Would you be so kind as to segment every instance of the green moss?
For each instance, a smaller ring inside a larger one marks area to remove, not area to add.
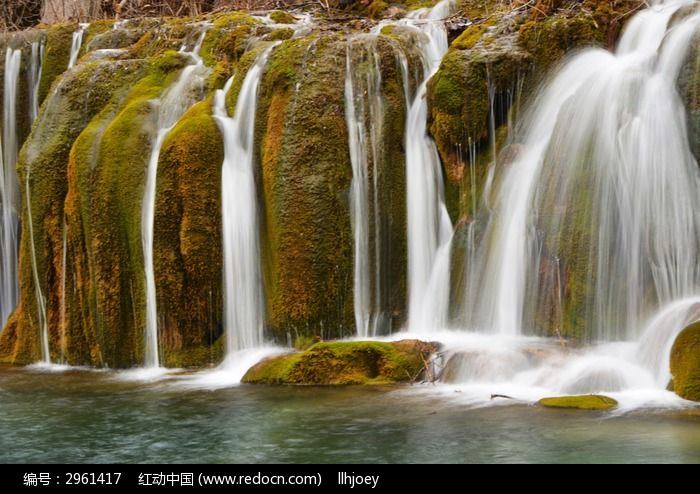
[[[153,40],[154,36],[152,32],[148,31],[141,36],[130,48],[130,54],[135,58],[146,58],[148,54],[147,52]]]
[[[205,63],[210,66],[214,66],[218,61],[225,60],[230,62],[238,60],[245,51],[254,26],[261,23],[244,12],[232,12],[214,18],[202,44],[201,55]]]
[[[218,192],[221,186],[221,166],[224,156],[220,131],[211,113],[212,102],[210,98],[195,105],[182,117],[163,143],[158,170],[154,225],[154,264],[160,325],[161,349],[164,363],[169,366],[184,366],[182,355],[188,355],[187,366],[204,364],[210,360],[197,361],[195,357],[212,354],[211,345],[222,340],[222,324],[221,196]]]
[[[61,352],[61,332],[65,329],[67,358],[74,364],[100,364],[99,338],[89,320],[80,308],[79,289],[89,277],[76,276],[66,279],[67,307],[65,328],[61,316],[59,295],[61,291],[64,213],[69,216],[65,203],[70,191],[70,154],[74,141],[93,118],[139,76],[142,64],[137,62],[96,62],[78,66],[61,80],[47,98],[44,109],[21,153],[18,169],[23,187],[29,178],[34,249],[41,290],[46,299],[46,311],[52,360],[57,360]],[[20,301],[11,323],[3,334],[0,349],[3,360],[25,363],[37,360],[40,355],[35,282],[31,266],[30,235],[23,233],[20,248]],[[81,241],[68,243],[67,259],[70,263],[69,272],[73,273],[73,264],[83,252]],[[23,224],[27,225],[30,220],[26,201],[23,206]]]
[[[684,399],[695,401],[700,401],[700,323],[694,323],[683,330],[674,341],[671,352],[670,366],[673,382],[673,391]]]
[[[207,81],[207,85],[210,91],[223,88],[226,82],[231,75],[233,71],[233,65],[225,61],[224,61],[216,64],[212,69]]]
[[[277,41],[290,39],[294,34],[294,29],[290,28],[281,28],[273,31],[264,37],[266,41]]]
[[[130,79],[112,71],[113,83],[120,89],[73,143],[68,162],[68,193],[65,199],[65,214],[67,226],[69,270],[74,276],[67,280],[66,292],[71,295],[67,302],[69,362],[114,367],[127,367],[143,362],[143,342],[142,335],[144,306],[143,265],[141,259],[140,217],[145,169],[155,125],[152,99],[157,98],[164,87],[172,83],[182,65],[177,54],[167,53],[145,66],[139,62]],[[78,86],[99,89],[86,81]],[[60,306],[57,302],[49,305],[57,312]],[[85,105],[84,97],[74,104]],[[60,348],[53,339],[52,348]],[[76,79],[85,71],[81,67]]]
[[[139,91],[149,91],[149,84],[153,82],[156,92],[159,87],[158,83],[163,81],[161,80],[173,71],[183,68],[186,62],[184,56],[173,50],[165,52],[154,59],[150,63],[149,74],[144,81],[140,81],[138,89],[134,94],[139,95]]]
[[[601,395],[578,395],[574,396],[565,396],[545,398],[538,401],[537,404],[544,407],[551,408],[582,409],[583,410],[609,410],[615,408],[618,404],[617,400]]]
[[[295,338],[293,346],[297,351],[302,351],[307,349],[319,341],[318,338],[313,337],[309,336],[301,335]]]
[[[177,350],[167,350],[163,356],[163,365],[170,368],[192,368],[213,367],[222,361],[224,357],[224,338],[220,338],[213,344],[204,344]]]
[[[238,62],[236,66],[235,77],[229,91],[226,95],[226,101],[227,109],[230,115],[234,115],[237,101],[239,94],[248,71],[253,66],[259,55],[270,45],[267,43],[258,43],[244,54]]]
[[[346,43],[342,37],[335,35],[312,36],[285,41],[272,52],[263,79],[259,96],[256,136],[260,152],[263,217],[263,260],[270,332],[283,342],[288,335],[335,337],[354,332],[354,318],[352,310],[352,237],[348,199],[351,176],[345,117],[344,90]],[[405,301],[405,183],[402,140],[386,138],[381,154],[378,194],[382,205],[380,219],[383,223],[382,267],[387,272],[381,277],[386,286],[381,304],[386,308],[386,316],[396,323],[402,318]],[[403,89],[392,41],[382,38],[378,45],[381,58],[385,116],[383,135],[402,135],[405,116]]]
[[[124,30],[109,31],[95,38],[99,45],[122,47],[129,46],[129,56],[133,58],[141,58],[152,59],[169,50],[177,51],[185,44],[191,45],[195,43],[203,28],[187,18],[158,18],[158,26],[151,26],[147,23]],[[202,57],[207,55],[202,49]]]
[[[113,31],[114,20],[98,20],[90,23],[84,32],[81,49],[81,54],[84,54],[90,46],[95,37],[110,31]]]
[[[454,221],[464,217],[472,217],[475,213],[474,204],[483,184],[489,164],[494,160],[492,140],[496,140],[497,153],[507,136],[503,128],[494,136],[490,136],[490,124],[491,107],[489,96],[489,86],[493,89],[495,97],[514,92],[521,74],[529,69],[529,57],[518,49],[506,49],[498,47],[480,47],[468,50],[450,50],[444,57],[438,70],[428,83],[429,127],[443,162],[446,178],[446,195],[449,211]],[[494,116],[495,125],[501,125],[500,116]]]
[[[431,8],[437,4],[439,0],[407,0],[401,3],[405,4],[406,8],[409,10],[415,10],[425,8]]]
[[[389,8],[389,4],[383,0],[373,0],[371,4],[369,5],[368,10],[369,16],[373,19],[377,19],[381,18],[385,11]]]
[[[47,30],[47,34],[39,92],[39,102],[41,103],[46,98],[53,83],[62,73],[66,71],[69,61],[72,42],[72,34],[77,29],[77,25],[73,23],[65,23],[63,24],[56,24]]]
[[[601,29],[593,15],[586,12],[582,12],[570,17],[563,15],[558,15],[548,18],[541,22],[534,20],[528,21],[521,26],[519,32],[519,41],[522,47],[532,54],[535,62],[542,69],[549,69],[562,59],[567,52],[573,49],[588,46],[608,46],[608,34]]]
[[[315,344],[303,352],[279,356],[264,360],[248,370],[242,381],[247,383],[268,384],[335,385],[362,384],[387,384],[399,382],[409,382],[420,379],[431,354],[437,350],[436,344],[421,342],[417,340],[405,340],[393,343],[386,343],[370,341],[350,342],[323,342]]]
[[[450,47],[461,50],[470,49],[477,44],[486,30],[486,26],[478,24],[468,26],[452,43]]]
[[[595,292],[598,257],[597,241],[599,228],[597,222],[600,216],[594,195],[589,192],[595,188],[595,176],[590,173],[590,162],[595,145],[593,141],[582,141],[579,154],[571,155],[552,143],[561,142],[567,130],[565,125],[559,125],[546,151],[540,179],[544,190],[569,190],[569,196],[564,204],[557,194],[538,194],[536,209],[542,213],[538,217],[536,226],[544,241],[540,250],[537,313],[529,315],[534,321],[533,327],[540,328],[545,334],[562,336],[580,341],[593,338],[588,324],[595,309]],[[573,117],[565,108],[559,116],[560,122],[568,122]],[[574,170],[573,174],[562,175],[559,170]]]
[[[437,2],[437,0],[374,0],[367,6],[367,13],[371,19],[378,19],[382,17],[386,17],[388,13],[394,16],[398,12],[403,12],[404,15],[406,10],[414,10],[433,7]],[[392,12],[388,12],[391,7]]]
[[[508,4],[504,5],[500,0],[460,0],[458,4],[459,12],[469,19],[471,20],[483,18],[491,15],[499,11],[506,10],[508,9]]]
[[[390,25],[382,27],[381,34],[393,42],[395,51],[403,53],[405,55],[408,66],[408,79],[410,91],[413,91],[422,81],[424,68],[422,62],[422,55],[419,48],[421,43],[420,38],[415,30],[405,26],[395,25]]]
[[[296,24],[296,18],[287,12],[277,10],[270,13],[270,19],[274,22],[278,24]]]
[[[344,110],[345,42],[341,37],[333,35],[285,41],[272,52],[260,87],[256,135],[260,151],[263,216],[263,261],[270,330],[278,339],[285,340],[287,332],[306,335],[310,327],[321,328],[324,338],[330,332],[336,335],[349,331],[353,324],[351,293],[352,245],[347,196],[351,175]]]
[[[159,96],[164,88],[173,83],[184,63],[181,56],[174,52],[167,52],[150,63],[146,75],[130,91],[122,107],[106,127],[101,136],[95,165],[88,190],[82,192],[90,197],[89,211],[82,211],[83,221],[88,222],[91,233],[87,239],[91,244],[93,281],[103,341],[101,346],[105,363],[116,368],[142,362],[145,294],[143,271],[141,227],[141,212],[146,166],[156,125],[154,105],[150,102]]]

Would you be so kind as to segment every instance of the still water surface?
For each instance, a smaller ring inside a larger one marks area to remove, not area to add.
[[[0,367],[0,462],[202,462],[213,463],[286,462],[352,462],[357,463],[416,462],[700,462],[700,414],[695,410],[647,409],[621,414],[574,411],[548,410],[524,404],[472,408],[459,399],[459,393],[435,392],[432,386],[389,388],[362,387],[320,388],[240,386],[211,390],[183,386],[177,377],[149,383],[124,380],[119,373],[88,371],[47,372],[13,367]]]

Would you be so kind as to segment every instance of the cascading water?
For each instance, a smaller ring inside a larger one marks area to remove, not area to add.
[[[169,87],[158,102],[157,132],[148,163],[142,210],[142,224],[141,228],[146,282],[146,319],[145,342],[145,367],[159,368],[158,328],[155,277],[153,265],[153,235],[157,172],[161,148],[167,135],[179,119],[189,108],[203,97],[206,77],[210,71],[204,64],[199,54],[207,30],[203,28],[192,51],[188,51],[185,45],[179,51],[192,61],[183,70],[175,84]]]
[[[434,143],[427,133],[427,83],[439,67],[440,62],[448,47],[447,35],[443,21],[450,13],[454,4],[453,0],[443,0],[431,9],[420,9],[413,12],[399,23],[414,28],[422,33],[420,40],[423,68],[423,76],[408,110],[405,135],[406,159],[408,247],[409,327],[411,331],[428,331],[446,327],[449,296],[449,259],[453,228],[444,201],[444,187],[440,160]]]
[[[29,69],[27,73],[29,86],[29,109],[30,121],[33,122],[38,117],[39,103],[39,89],[42,71],[42,65],[44,53],[44,45],[43,41],[36,41],[31,44],[31,56]]]
[[[34,238],[34,228],[31,203],[30,187],[31,167],[28,166],[26,170],[25,189],[25,197],[27,208],[29,245],[30,247],[32,273],[34,284],[35,298],[37,306],[37,325],[40,331],[41,355],[43,364],[51,364],[49,341],[49,334],[46,301],[41,288],[41,280],[39,275]]]
[[[485,232],[466,277],[473,284],[467,294],[466,309],[470,329],[515,335],[538,330],[553,292],[568,289],[557,312],[576,313],[592,338],[603,341],[636,339],[643,328],[643,321],[660,306],[698,292],[699,193],[698,166],[689,149],[683,107],[674,85],[698,18],[693,15],[668,28],[670,18],[684,2],[673,2],[648,9],[630,21],[615,55],[603,50],[588,50],[568,62],[535,101],[528,117],[521,122],[513,142],[520,142],[516,159],[497,173],[502,175],[493,205],[487,207]],[[556,286],[563,277],[568,287]]]
[[[349,146],[353,177],[351,187],[351,219],[354,241],[354,312],[357,334],[361,337],[376,336],[377,324],[381,316],[381,240],[382,236],[378,195],[378,168],[382,151],[383,103],[381,91],[381,72],[379,56],[376,45],[376,37],[369,35],[348,40],[345,91],[345,109],[349,140]],[[354,57],[358,57],[365,70],[359,71],[353,63]],[[373,237],[370,231],[370,224],[374,225]],[[371,239],[374,243],[374,252],[371,252]]]
[[[7,319],[17,304],[19,287],[18,282],[18,249],[19,227],[19,209],[20,205],[19,184],[15,169],[17,161],[19,147],[17,129],[17,114],[18,86],[21,63],[21,50],[7,47],[4,70],[3,128],[2,141],[3,145],[0,149],[2,153],[0,177],[0,206],[2,210],[2,223],[0,227],[0,247],[1,251],[0,270],[0,323],[3,327]]]
[[[254,138],[257,95],[266,62],[275,44],[263,51],[246,74],[239,93],[233,117],[229,117],[226,105],[226,95],[233,83],[235,75],[228,81],[223,90],[217,91],[213,112],[223,137],[225,158],[222,167],[222,229],[223,235],[224,323],[226,338],[226,356],[228,361],[237,352],[261,347],[263,343],[264,309],[260,260],[258,199],[255,178],[255,157]]]
[[[555,394],[607,393],[619,399],[624,407],[656,402],[671,405],[679,399],[665,390],[670,378],[669,355],[674,338],[687,324],[700,319],[698,248],[700,241],[700,172],[688,144],[684,109],[675,85],[691,39],[700,25],[700,14],[679,16],[669,25],[678,9],[692,2],[676,1],[651,7],[631,19],[614,54],[598,49],[586,50],[568,61],[542,91],[511,137],[514,161],[494,164],[493,180],[476,223],[476,239],[469,243],[465,316],[470,333],[444,335],[454,359],[446,368],[446,381],[466,385],[478,394],[501,393],[527,400]],[[598,343],[582,349],[570,349],[561,342],[524,335],[567,330],[580,331]]]
[[[70,54],[69,59],[68,68],[69,70],[74,67],[77,61],[80,50],[82,46],[83,37],[85,30],[89,25],[89,24],[80,23],[78,28],[79,29],[72,34],[72,41]]]
[[[51,364],[49,341],[49,332],[45,298],[41,287],[36,257],[30,189],[31,167],[27,166],[25,177],[25,199],[27,207],[28,222],[28,231],[30,242],[31,262],[37,308],[37,324],[40,329],[40,337],[42,360],[42,364]],[[29,94],[29,114],[31,123],[38,117],[39,101],[38,101],[44,51],[43,41],[32,42],[30,64],[28,72]],[[64,270],[61,276],[65,276]]]
[[[63,224],[61,267],[61,278],[60,299],[60,304],[59,308],[60,312],[60,339],[61,363],[65,364],[66,360],[66,351],[67,347],[66,334],[67,324],[66,313],[67,307],[66,292],[67,278],[68,274],[67,267],[67,241],[68,235],[66,219],[64,217]]]

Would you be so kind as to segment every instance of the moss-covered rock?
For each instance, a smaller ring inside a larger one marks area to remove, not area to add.
[[[537,404],[544,407],[551,408],[577,409],[586,410],[609,410],[614,408],[618,405],[617,401],[609,397],[602,395],[575,395],[573,396],[564,396],[544,398],[538,401]]]
[[[43,102],[55,80],[66,70],[69,62],[72,42],[72,36],[78,26],[74,23],[56,24],[47,30],[47,37],[42,68],[41,80],[39,88],[39,103]]]
[[[482,24],[475,24],[468,27],[455,39],[451,45],[454,49],[464,50],[473,48],[479,41],[487,28]]]
[[[497,154],[507,136],[506,128],[500,129],[510,118],[511,105],[517,103],[517,93],[522,80],[530,69],[530,56],[514,45],[512,36],[502,34],[494,43],[470,40],[475,45],[470,49],[452,48],[444,57],[439,69],[428,83],[428,95],[430,130],[442,159],[446,177],[446,197],[448,208],[454,220],[464,217],[471,218],[476,213],[475,206],[486,177],[489,164],[494,161],[494,143]],[[458,38],[455,42],[462,48],[467,41]],[[482,36],[487,31],[477,30],[475,35]]]
[[[694,323],[683,330],[674,341],[671,352],[670,365],[674,392],[683,398],[694,401],[700,401],[700,323]]]
[[[87,52],[104,49],[125,49],[131,46],[141,39],[146,32],[144,29],[131,29],[122,28],[118,29],[109,29],[104,31],[91,33],[84,43],[86,53]]]
[[[352,310],[352,236],[349,217],[348,193],[351,177],[344,109],[345,41],[334,35],[323,35],[285,41],[272,52],[260,87],[256,135],[260,155],[263,217],[262,250],[269,326],[274,336],[283,340],[289,332],[293,337],[315,327],[324,333],[318,336],[349,334],[354,328]]]
[[[509,5],[501,0],[458,0],[457,5],[458,11],[463,15],[471,20],[482,19],[491,16],[496,13],[502,11],[504,12],[508,10]]]
[[[201,56],[207,65],[213,66],[222,61],[236,62],[245,51],[254,26],[259,25],[260,21],[243,12],[233,12],[218,16],[212,21],[212,25],[208,30],[202,45]]]
[[[106,20],[99,20],[91,22],[84,31],[80,53],[83,54],[90,50],[93,43],[92,43],[95,38],[101,35],[112,32],[118,32],[119,30],[113,29],[114,24],[114,20],[104,19]],[[123,46],[115,46],[112,48],[121,48]],[[113,47],[109,46],[107,48],[111,48]]]
[[[564,55],[574,49],[594,46],[612,49],[620,35],[624,22],[630,18],[630,14],[639,8],[640,2],[636,0],[615,0],[611,1],[585,0],[579,9],[563,9],[560,2],[550,2],[545,9],[533,9],[528,20],[519,27],[519,42],[532,56],[540,71],[541,76],[562,59]]]
[[[368,282],[371,304],[370,310],[374,318],[371,324],[379,334],[385,334],[404,323],[406,292],[406,188],[405,155],[403,141],[399,136],[403,137],[406,117],[406,98],[402,71],[396,56],[396,45],[390,37],[360,37],[349,40],[348,55],[350,60],[356,111],[363,109],[364,120],[360,128],[361,138],[367,144],[364,148],[367,179],[367,237],[368,245],[367,260],[372,274]]]
[[[423,8],[430,8],[437,4],[439,0],[372,0],[367,2],[362,2],[362,5],[366,5],[366,15],[373,19],[388,18],[398,19],[404,17],[407,11],[415,10]]]
[[[95,326],[95,333],[99,336],[100,364],[115,367],[131,366],[143,361],[143,337],[145,302],[141,231],[141,212],[146,166],[157,125],[157,109],[151,102],[174,80],[185,60],[173,51],[151,61],[144,76],[115,107],[108,109],[83,132],[76,142],[71,153],[70,193],[67,202],[67,215],[69,243],[83,245],[73,257],[78,265],[76,276],[87,281],[82,303],[89,319],[82,323],[88,327]]]
[[[22,218],[23,225],[33,225],[22,234],[20,249],[20,299],[18,307],[0,339],[0,353],[4,361],[26,363],[40,359],[39,336],[40,332],[39,317],[44,317],[37,304],[37,288],[31,260],[36,260],[36,271],[40,290],[46,300],[46,312],[52,360],[57,360],[65,350],[71,357],[70,362],[84,364],[101,364],[98,340],[92,321],[77,302],[79,287],[91,279],[89,272],[66,277],[66,293],[70,295],[64,318],[60,296],[65,274],[62,266],[63,246],[64,203],[69,189],[69,157],[74,141],[87,125],[112,99],[117,98],[139,75],[143,64],[139,62],[103,62],[77,67],[58,83],[46,102],[42,117],[35,126],[21,153],[18,169],[23,190],[29,189],[29,195],[24,195]],[[71,260],[71,274],[74,256],[85,255],[82,238],[69,244],[67,259]],[[27,207],[31,200],[31,219]]]
[[[168,135],[161,150],[158,170],[154,225],[154,267],[159,315],[162,360],[165,365],[176,367],[196,365],[217,361],[210,358],[220,356],[223,345],[213,346],[215,342],[222,340],[222,296],[221,193],[221,165],[223,161],[223,146],[220,131],[211,113],[211,98],[197,104],[188,111]],[[207,357],[198,361],[198,357]]]
[[[288,12],[277,10],[270,13],[270,20],[278,24],[296,24],[296,18]]]
[[[378,19],[382,17],[385,12],[389,9],[389,3],[383,0],[373,0],[368,7],[368,13],[371,19]]]
[[[280,28],[274,30],[267,35],[263,38],[267,41],[280,41],[290,39],[294,34],[294,29],[290,28]]]
[[[250,368],[243,378],[241,382],[261,384],[334,385],[363,384],[387,384],[420,380],[430,357],[438,348],[438,344],[422,342],[417,340],[403,340],[398,342],[387,343],[371,341],[347,342],[324,342],[318,343],[301,352],[268,358]]]

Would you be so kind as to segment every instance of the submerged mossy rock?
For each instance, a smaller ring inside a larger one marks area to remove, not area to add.
[[[387,384],[401,382],[412,382],[420,379],[432,354],[438,350],[438,344],[424,342],[417,340],[404,340],[390,343],[371,341],[345,342],[320,342],[301,352],[278,356],[265,359],[248,370],[241,382],[245,383],[264,384],[333,385],[364,384]]]
[[[609,397],[602,395],[575,395],[571,396],[564,396],[543,398],[537,402],[538,405],[549,408],[579,409],[584,410],[609,410],[614,408],[618,405],[617,401]]]
[[[673,391],[684,399],[700,402],[700,323],[694,323],[683,330],[677,337],[672,346],[670,361],[670,367],[673,385]]]

